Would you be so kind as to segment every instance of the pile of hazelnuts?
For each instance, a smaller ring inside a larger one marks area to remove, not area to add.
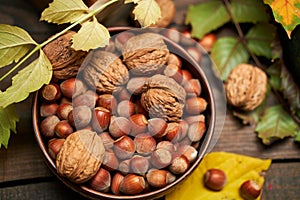
[[[187,93],[186,100],[186,105],[183,109],[187,116],[176,122],[170,122],[158,117],[150,118],[142,106],[138,95],[131,95],[125,86],[116,94],[100,94],[88,88],[84,81],[74,77],[57,82],[52,82],[42,87],[40,91],[40,100],[39,112],[41,119],[40,130],[47,144],[50,157],[54,160],[65,140],[69,135],[78,130],[85,129],[95,131],[102,140],[106,151],[100,170],[87,182],[88,186],[95,190],[118,195],[122,194],[131,195],[143,193],[164,187],[174,181],[188,170],[191,165],[197,158],[202,139],[206,132],[205,112],[207,105],[206,100],[202,97],[200,81],[194,77],[188,69],[181,68],[182,60],[172,53],[169,59],[175,59],[178,66],[175,70],[180,70],[181,84]],[[174,74],[168,69],[164,74],[172,78]]]

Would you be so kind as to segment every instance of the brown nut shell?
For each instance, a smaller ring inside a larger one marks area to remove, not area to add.
[[[122,50],[123,60],[125,64],[132,73],[136,75],[149,75],[153,74],[161,69],[167,61],[169,53],[169,51],[163,39],[159,34],[151,33],[144,33],[132,37],[126,42]]]
[[[57,156],[56,163],[57,171],[59,175],[66,177],[70,180],[76,183],[81,183],[86,181],[92,178],[96,174],[100,167],[104,157],[105,149],[101,138],[94,132],[87,130],[80,130],[73,133],[67,137],[64,143]]]
[[[113,53],[100,50],[95,50],[89,53],[82,65],[81,69],[84,78],[87,83],[90,87],[95,88],[98,93],[111,93],[120,91],[122,89],[122,85],[126,84],[129,78],[128,70],[117,55],[113,54]]]

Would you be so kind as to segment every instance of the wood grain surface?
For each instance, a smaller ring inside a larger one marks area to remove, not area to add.
[[[8,149],[0,148],[0,200],[23,199],[54,199],[58,200],[63,199],[85,199],[63,185],[49,170],[46,165],[42,154],[38,147],[33,134],[31,112],[32,96],[24,102],[17,104],[18,113],[20,117],[20,121],[17,128],[18,133],[11,136]],[[299,144],[294,143],[291,138],[286,139],[269,146],[263,145],[251,126],[244,126],[228,111],[226,117],[222,133],[212,151],[226,151],[256,157],[274,159],[271,167],[266,174],[266,179],[262,199],[265,200],[280,200],[282,199],[295,200],[300,198],[300,148]],[[43,41],[57,31],[57,26],[55,26],[39,21],[39,12],[34,5],[27,1],[17,0],[0,0],[0,23],[15,25],[19,26],[27,30],[37,42]],[[177,8],[177,13],[172,24],[179,27],[183,27],[186,9],[188,5],[200,2],[199,0],[187,0],[183,1],[175,0]],[[120,16],[115,15],[116,19],[111,19],[106,22],[108,26],[121,25],[129,25],[126,17],[120,20]],[[0,84],[0,89],[7,87],[11,82],[7,81]],[[0,76],[6,69],[0,69]]]

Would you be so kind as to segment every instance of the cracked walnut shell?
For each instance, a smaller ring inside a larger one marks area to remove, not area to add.
[[[168,121],[178,121],[182,116],[183,112],[183,108],[185,104],[185,99],[186,93],[183,87],[178,84],[175,80],[166,76],[158,74],[147,79],[142,89],[141,103],[145,110],[149,112],[151,118],[157,117],[165,119]]]
[[[123,60],[128,69],[135,75],[151,75],[163,68],[167,60],[169,55],[169,51],[163,39],[159,34],[153,33],[144,33],[132,37],[126,42],[122,50]]]
[[[72,31],[68,31],[68,32],[46,45],[43,49],[43,50],[45,54],[48,58],[52,65],[53,73],[53,77],[57,79],[67,79],[76,76],[81,65],[87,53],[88,52],[80,51],[75,51],[75,50],[71,48],[72,42],[72,37],[76,32]]]
[[[267,78],[266,74],[262,70],[257,67],[253,66],[249,64],[240,64],[233,69],[230,73],[225,83],[225,87],[227,99],[228,103],[245,111],[249,111],[253,110],[262,103],[265,98],[267,89]]]
[[[119,57],[113,53],[101,50],[95,50],[90,52],[83,63],[80,70],[83,74],[83,77],[85,81],[90,87],[95,88],[98,93],[111,93],[120,91],[122,89],[122,85],[126,84],[129,78],[128,68],[124,65]]]
[[[104,158],[105,149],[101,138],[94,132],[87,130],[80,130],[73,133],[67,137],[62,147],[57,156],[56,162],[57,172],[61,175],[76,183],[82,183],[90,179],[96,174],[100,167]]]

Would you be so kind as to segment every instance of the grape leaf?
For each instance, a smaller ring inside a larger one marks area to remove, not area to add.
[[[282,82],[281,80],[283,90],[283,94],[284,98],[288,100],[289,106],[292,113],[296,113],[298,109],[299,111],[300,109],[300,90],[299,88],[294,81],[292,76],[291,75],[288,71],[286,67],[283,65],[281,68],[281,72]]]
[[[166,195],[166,200],[234,200],[240,200],[242,199],[239,192],[239,189],[242,183],[247,180],[254,180],[260,185],[264,185],[264,176],[262,176],[262,172],[268,170],[271,164],[271,159],[261,159],[232,153],[224,152],[212,152],[207,154],[206,154],[201,162],[192,174],[181,184],[177,185],[175,189],[171,192]],[[226,185],[221,191],[214,191],[207,188],[204,184],[203,178],[208,169],[212,168],[220,169],[225,172],[227,176],[227,180]],[[261,198],[258,196],[257,200]]]
[[[138,20],[142,27],[147,27],[157,22],[157,21],[161,16],[161,11],[159,6],[155,0],[140,0],[138,1],[134,1],[132,2],[137,2],[137,4],[134,9],[133,11],[134,17],[135,15],[135,20]]]
[[[207,1],[207,2],[189,6],[187,13],[185,24],[191,24],[192,28],[192,32],[191,33],[192,36],[197,38],[201,38],[207,33],[218,28],[228,22],[229,22],[230,18],[230,17],[222,1],[220,0],[210,0],[212,1]]]
[[[264,0],[265,3],[270,5],[270,8],[271,6],[276,21],[282,24],[288,35],[290,37],[291,32],[299,23],[300,25],[300,1],[298,0],[284,0],[286,1],[278,0]]]
[[[249,58],[249,55],[246,49],[242,43],[236,38],[230,37],[224,37],[217,40],[212,49],[211,54],[212,59],[215,63],[217,68],[220,72],[223,80],[226,80],[231,70],[238,64],[247,62]]]
[[[268,23],[259,23],[250,29],[246,35],[246,37],[248,44],[249,49],[254,53],[259,56],[263,56],[270,59],[275,57],[272,54],[272,43],[275,38],[275,27],[272,25]]]
[[[0,25],[0,68],[4,66],[8,65],[15,61],[16,62],[18,62],[20,58],[21,58],[27,53],[29,49],[31,44],[36,44],[36,43],[26,31],[18,27],[9,25],[1,24]]]
[[[290,115],[286,113],[284,109],[279,105],[274,105],[276,106],[269,107],[264,114],[262,118],[257,125],[255,131],[258,132],[258,137],[261,138],[263,143],[268,145],[272,143],[274,140],[278,139],[282,139],[286,137],[292,136],[293,137],[296,135],[298,126],[297,125],[293,120]]]
[[[69,1],[63,0],[54,0],[53,2],[49,4],[49,7],[45,9],[42,13],[41,18],[41,20],[44,20],[48,22],[51,22],[59,24],[67,23],[71,23],[75,22],[83,16],[87,14],[88,10],[88,7],[84,4],[82,0],[67,0]]]
[[[232,12],[236,19],[238,23],[248,23],[267,22],[269,18],[267,14],[266,9],[264,5],[261,0],[250,0],[252,1],[246,0],[231,0],[231,2]]]
[[[0,108],[0,122],[1,120],[0,127],[0,149],[2,145],[6,148],[8,147],[8,142],[10,137],[10,133],[12,130],[15,134],[16,132],[16,124],[19,120],[16,110],[15,105],[11,105],[5,108]],[[2,93],[3,92],[0,92],[0,96]]]
[[[266,71],[269,76],[269,82],[273,88],[279,91],[282,91],[281,80],[281,69],[282,61],[277,61],[279,62],[276,62],[269,67],[268,68]]]
[[[52,75],[52,67],[50,62],[42,50],[41,49],[39,57],[23,69],[19,71],[17,75],[12,78],[12,85],[4,92],[0,94],[0,108],[2,107],[4,108],[10,104],[19,102],[27,98],[30,92],[33,92],[41,88],[43,84],[46,84],[50,82]]]
[[[94,17],[92,21],[88,21],[83,23],[82,26],[78,32],[73,37],[73,42],[72,47],[76,50],[81,50],[86,51],[100,47],[103,47],[109,43],[110,34],[106,27],[105,27],[99,23],[98,22],[96,18]]]

